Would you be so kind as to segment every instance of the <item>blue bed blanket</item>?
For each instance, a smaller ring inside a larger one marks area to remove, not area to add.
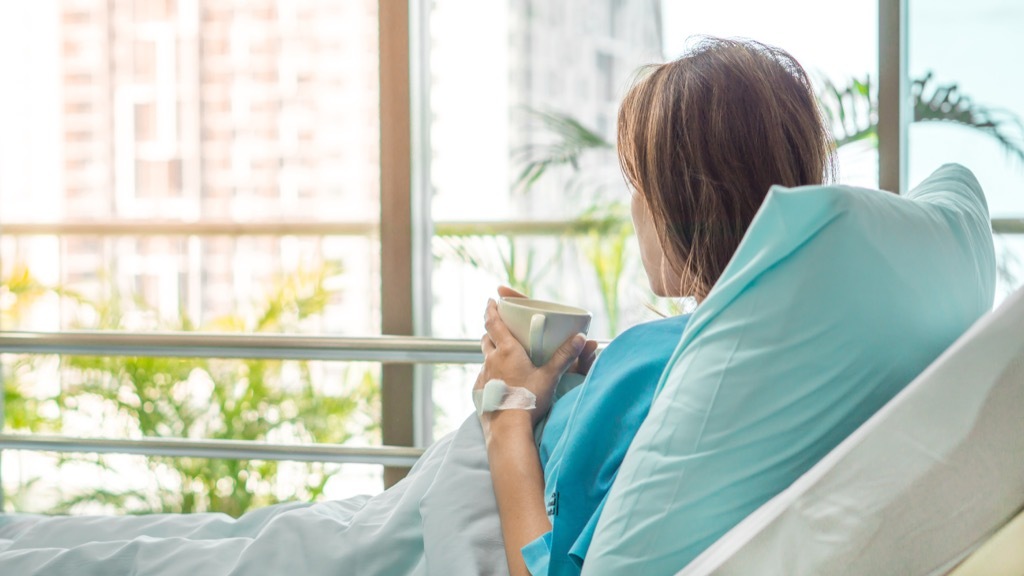
[[[393,574],[444,575],[508,574],[499,523],[479,422],[474,414],[458,430],[436,442],[417,463],[406,479],[380,495],[317,503],[287,503],[256,510],[237,519],[221,514],[67,517],[0,515],[0,574],[81,576],[117,574],[177,575],[330,574],[388,575]]]

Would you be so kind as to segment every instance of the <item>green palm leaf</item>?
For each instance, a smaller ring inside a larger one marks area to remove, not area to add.
[[[877,102],[874,96],[870,76],[862,80],[854,78],[841,88],[831,80],[824,77],[821,81],[823,87],[818,96],[822,110],[830,124],[837,148],[863,140],[871,141],[873,145],[877,145],[877,125],[878,121]]]
[[[934,86],[932,81],[933,75],[930,71],[923,77],[912,82],[915,122],[937,121],[958,124],[981,132],[996,140],[1007,153],[1024,162],[1024,122],[1017,116],[1009,111],[991,108],[974,104],[970,97],[963,94],[956,83]]]
[[[975,104],[971,98],[963,94],[956,83],[936,85],[933,81],[933,73],[929,72],[922,77],[912,80],[913,122],[948,122],[978,131],[996,140],[1006,152],[1024,162],[1024,122],[1016,115],[1008,111]],[[877,92],[869,76],[862,79],[853,78],[845,86],[839,86],[828,79],[822,79],[818,98],[824,114],[831,125],[837,148],[866,139],[877,146],[877,133],[878,115]]]
[[[527,190],[550,168],[568,164],[577,170],[580,156],[589,150],[612,148],[612,144],[594,132],[582,125],[578,120],[567,114],[527,109],[527,113],[541,124],[555,139],[552,144],[525,147],[515,153],[517,162],[524,165],[514,183],[516,189]]]

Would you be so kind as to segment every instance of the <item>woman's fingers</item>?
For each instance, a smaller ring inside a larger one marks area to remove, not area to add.
[[[556,378],[555,380],[562,375],[579,356],[587,340],[583,334],[576,334],[568,339],[556,350],[551,359],[543,368]]]
[[[596,351],[598,344],[596,340],[587,340],[579,356],[577,367],[577,373],[584,375],[588,374],[591,367],[596,359]]]
[[[518,346],[518,343],[499,316],[496,303],[489,299],[485,316],[485,329],[490,339],[496,347],[500,348],[514,343]]]
[[[481,338],[481,349],[482,353],[486,356],[493,352],[496,348],[493,341],[491,340],[490,336],[485,333]]]
[[[525,297],[527,296],[507,286],[499,286],[497,290],[500,297]]]

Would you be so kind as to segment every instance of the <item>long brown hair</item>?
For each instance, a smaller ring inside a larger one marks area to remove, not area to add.
[[[705,38],[678,60],[646,68],[621,103],[618,119],[618,153],[624,177],[646,199],[662,248],[681,279],[680,293],[703,299],[723,271],[772,184],[791,186],[823,183],[834,177],[833,142],[805,71],[794,58],[781,49],[748,40]]]

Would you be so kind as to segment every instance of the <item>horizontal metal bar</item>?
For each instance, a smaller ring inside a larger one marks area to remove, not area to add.
[[[250,222],[213,221],[195,222],[132,220],[109,220],[101,221],[18,223],[0,223],[0,234],[15,236],[39,235],[132,236],[240,236],[244,235],[263,236],[332,236],[366,236],[377,233],[379,227],[376,222],[328,222],[306,221]]]
[[[992,220],[992,228],[995,233],[1004,234],[1024,234],[1024,218],[998,218]]]
[[[483,361],[479,340],[464,340],[390,336],[370,337],[341,337],[251,334],[89,332],[0,332],[0,352],[74,355],[203,358],[243,358],[406,363],[478,363]]]
[[[368,236],[379,234],[379,224],[375,222],[275,221],[271,222],[241,222],[219,221],[194,222],[166,221],[99,220],[75,222],[71,221],[30,223],[20,222],[0,223],[0,234],[11,236],[49,235],[68,236],[321,236]],[[435,234],[439,236],[503,235],[560,235],[574,232],[596,223],[586,220],[532,220],[528,221],[438,221],[434,223]]]
[[[14,434],[0,434],[0,449],[13,450],[48,451],[67,453],[113,453],[158,456],[232,459],[375,464],[389,466],[411,466],[423,454],[423,449],[391,446],[371,447],[353,447],[329,444],[273,444],[251,441],[171,439],[165,438],[120,439],[84,438]]]
[[[509,235],[534,236],[555,236],[586,233],[605,224],[604,220],[583,218],[575,220],[541,220],[519,221],[446,221],[435,222],[434,226],[435,236],[480,236]]]

